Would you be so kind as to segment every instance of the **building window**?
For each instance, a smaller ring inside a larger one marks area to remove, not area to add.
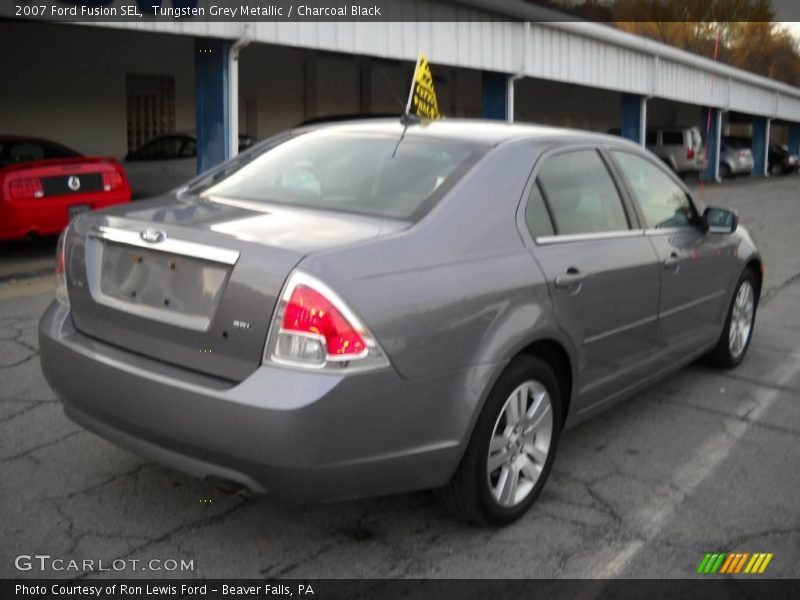
[[[127,74],[126,79],[127,111],[127,144],[128,152],[132,152],[154,138],[175,131],[175,77],[168,75],[153,75]]]

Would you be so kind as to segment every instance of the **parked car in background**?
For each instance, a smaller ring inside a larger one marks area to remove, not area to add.
[[[744,145],[740,142],[728,139],[723,139],[720,148],[720,156],[719,175],[723,179],[738,175],[750,175],[754,167],[754,161],[751,149],[749,145]]]
[[[771,144],[768,155],[768,166],[770,175],[783,175],[797,172],[800,165],[797,155],[791,153],[786,145]]]
[[[54,142],[36,137],[0,135],[0,241],[58,234],[65,228],[72,217],[83,212],[128,202],[132,196],[123,167],[112,157],[85,157],[76,151]]]
[[[696,174],[704,170],[707,165],[706,155],[700,130],[696,127],[658,127],[648,128],[646,132],[646,147],[663,161],[676,173],[680,175]]]
[[[453,120],[416,124],[393,119],[307,127],[273,138],[157,200],[80,217],[59,242],[56,297],[39,324],[42,369],[71,419],[124,447],[198,476],[297,501],[322,501],[436,488],[442,501],[463,519],[502,525],[522,516],[542,490],[554,460],[562,428],[579,423],[701,356],[726,369],[741,363],[750,343],[762,280],[761,258],[749,235],[730,210],[703,207],[659,159],[636,144],[609,136],[555,128]]]
[[[182,134],[169,134],[155,138],[127,155],[124,160],[124,165],[129,178],[134,199],[159,195],[175,188],[186,182],[197,174],[197,157],[196,138],[194,134],[186,133]],[[255,144],[254,138],[241,134],[239,138],[239,152]]]

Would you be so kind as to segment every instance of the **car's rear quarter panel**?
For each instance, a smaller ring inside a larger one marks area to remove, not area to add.
[[[464,442],[482,401],[508,361],[535,338],[556,338],[565,343],[553,320],[549,295],[543,275],[526,248],[516,227],[516,212],[539,148],[527,142],[508,142],[493,149],[461,183],[421,223],[401,234],[308,258],[299,265],[326,281],[345,298],[376,336],[401,378],[417,380],[451,374],[454,382],[462,381],[465,388],[452,390],[456,397],[451,418],[461,423],[461,436]],[[464,373],[480,364],[480,378],[464,377]]]

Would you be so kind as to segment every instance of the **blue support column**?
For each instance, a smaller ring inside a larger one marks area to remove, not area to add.
[[[706,108],[703,112],[705,121],[702,130],[704,138],[704,146],[706,151],[707,167],[701,174],[702,179],[706,181],[717,181],[719,177],[719,156],[721,140],[721,124],[722,111],[715,108]]]
[[[508,83],[508,76],[502,73],[488,72],[482,72],[482,115],[484,119],[506,120],[507,95]]]
[[[643,144],[644,134],[644,129],[646,126],[646,98],[635,94],[621,93],[621,125],[620,130],[621,136],[639,144]]]
[[[195,90],[198,174],[229,158],[228,143],[230,120],[228,103],[229,93],[229,81],[228,77],[230,42],[225,40],[197,38],[195,42]]]
[[[765,117],[753,117],[752,138],[752,152],[754,160],[754,165],[753,176],[765,176],[768,170],[769,124],[769,119]]]
[[[789,124],[788,139],[788,145],[790,153],[796,155],[800,155],[800,124],[796,123]]]

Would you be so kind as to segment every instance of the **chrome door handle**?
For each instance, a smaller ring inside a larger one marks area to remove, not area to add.
[[[568,269],[566,274],[556,277],[554,281],[555,287],[559,289],[569,289],[578,291],[585,277],[578,269],[572,267]]]
[[[677,272],[678,268],[679,268],[680,262],[679,258],[677,254],[673,252],[663,262],[664,268],[672,271]]]

